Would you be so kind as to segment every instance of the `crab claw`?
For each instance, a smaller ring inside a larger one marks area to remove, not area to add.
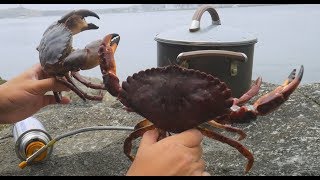
[[[100,46],[100,49],[102,45],[106,51],[110,50],[110,47],[113,53],[114,54],[117,48],[120,41],[120,37],[119,34],[113,33],[114,34],[109,34],[103,38],[102,42]],[[99,51],[103,51],[103,48],[99,50]],[[113,63],[114,65],[114,67],[116,67],[115,63]],[[116,72],[116,69],[113,70]]]
[[[259,98],[253,105],[254,106],[242,106],[240,107],[234,104],[231,108],[232,111],[229,117],[230,118],[222,118],[217,121],[220,123],[235,123],[233,122],[243,123],[248,122],[253,119],[260,115],[265,115],[274,111],[275,110],[285,102],[298,86],[300,83],[302,79],[304,71],[304,69],[303,65],[302,65],[299,72],[297,76],[295,76],[296,74],[296,69],[293,70],[288,77],[281,86],[279,86],[273,91]]]
[[[114,34],[111,34],[107,36],[103,39],[103,42],[108,43],[109,43],[110,46],[114,54],[116,50],[116,48],[117,48],[120,41],[120,36],[118,34],[112,33]]]
[[[260,115],[264,115],[269,113],[273,111],[279,107],[279,106],[285,102],[298,86],[302,79],[304,71],[304,69],[303,65],[302,65],[299,72],[297,76],[295,78],[296,69],[293,70],[283,84],[275,89],[275,90],[263,96],[256,101],[253,106],[254,106],[259,116]]]
[[[95,13],[91,11],[83,9],[75,11],[72,11],[64,16],[57,22],[60,23],[64,23],[71,31],[73,35],[86,30],[96,29],[100,28],[94,24],[90,23],[87,23],[84,18],[84,17],[91,16],[95,17],[99,19],[100,19],[98,15]]]
[[[62,17],[58,22],[60,23],[64,23],[67,19],[73,15],[78,15],[82,17],[82,18],[90,16],[96,17],[96,18],[100,19],[100,17],[95,13],[89,10],[81,9],[76,11],[75,10],[70,12]]]
[[[107,90],[111,95],[116,96],[119,94],[121,88],[119,82],[119,80],[116,74],[116,66],[114,56],[114,54],[120,40],[120,36],[117,34],[113,33],[106,36],[105,37],[102,41],[101,45],[100,45],[98,53],[100,57],[100,67],[103,78],[103,82]]]
[[[259,77],[257,79],[250,89],[243,95],[238,99],[239,98],[234,98],[234,100],[233,104],[237,106],[241,106],[247,102],[253,97],[258,94],[262,81],[262,79],[263,78]]]

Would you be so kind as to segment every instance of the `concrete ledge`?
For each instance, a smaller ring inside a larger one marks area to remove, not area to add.
[[[320,175],[320,83],[302,85],[292,94],[289,100],[276,111],[266,116],[258,118],[249,123],[243,124],[234,124],[233,126],[241,128],[249,135],[241,143],[254,153],[255,161],[253,168],[247,175]],[[0,175],[108,175],[117,176],[125,174],[131,163],[123,152],[123,142],[129,133],[128,131],[99,131],[82,133],[59,141],[54,145],[53,153],[48,160],[36,165],[29,166],[22,170],[17,166],[20,162],[15,153],[11,126],[0,130]],[[44,125],[48,131],[53,137],[78,128],[101,125],[118,125],[133,126],[142,119],[138,114],[127,112],[121,108],[121,104],[107,93],[103,102],[82,102],[72,95],[73,103],[65,106],[55,105],[45,108],[35,115]],[[237,150],[225,144],[206,138],[203,140],[204,156],[207,163],[207,170],[213,175],[244,175],[246,160]],[[276,85],[267,83],[263,83],[260,95],[274,89]],[[220,132],[231,137],[236,137],[235,134]]]

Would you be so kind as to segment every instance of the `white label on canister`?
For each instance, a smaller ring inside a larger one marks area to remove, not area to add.
[[[44,126],[40,123],[40,121],[33,117],[28,117],[30,118],[27,118],[23,120],[16,123],[15,122],[14,128],[16,132],[15,132],[17,136],[19,136],[25,132],[27,131],[34,130],[36,129],[45,131],[45,130]]]

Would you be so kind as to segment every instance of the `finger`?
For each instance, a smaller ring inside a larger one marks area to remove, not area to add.
[[[39,108],[41,108],[45,106],[53,104],[57,104],[55,97],[52,95],[45,95],[44,94],[43,99],[42,107]],[[70,98],[66,97],[62,97],[61,100],[60,104],[67,104],[71,102]]]
[[[18,80],[31,79],[33,78],[38,79],[38,73],[39,69],[38,71],[39,67],[41,71],[41,65],[40,68],[38,64],[33,65],[32,67],[30,67],[19,75],[11,79],[13,80],[20,79]]]
[[[34,74],[34,77],[35,75],[37,79],[42,79],[49,78],[49,75],[45,72],[44,72],[42,67],[40,63],[38,63],[34,65],[30,68],[29,72],[33,74]]]
[[[203,159],[201,159],[197,162],[193,163],[190,167],[190,175],[195,176],[202,176],[202,175],[205,170],[205,163]]]
[[[157,142],[157,141],[159,134],[158,130],[156,129],[152,129],[154,130],[150,130],[146,132],[145,132],[141,140],[139,147],[143,148],[145,146],[149,146]]]
[[[203,136],[199,130],[195,129],[192,129],[185,131],[181,133],[170,136],[162,140],[178,142],[187,147],[191,147],[190,148],[194,147],[199,146],[203,138]]]
[[[67,104],[71,103],[71,99],[68,97],[63,96],[61,99],[60,105],[61,104]]]
[[[203,150],[201,146],[195,146],[197,147],[189,148],[189,150],[192,155],[194,159],[194,161],[199,161],[201,158],[203,154]]]
[[[40,63],[36,63],[38,64],[34,64],[30,69],[30,71],[32,71],[37,74],[38,74],[38,75],[43,73],[42,67]]]
[[[65,91],[70,91],[70,89],[64,85],[60,83],[54,78],[48,78],[46,79],[38,80],[33,83],[32,86],[35,92],[40,93],[38,94],[43,94],[49,91],[54,91],[58,92]]]

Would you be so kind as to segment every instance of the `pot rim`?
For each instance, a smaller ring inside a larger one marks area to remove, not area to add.
[[[201,41],[195,42],[191,42],[185,41],[164,39],[156,37],[155,36],[155,41],[169,44],[178,45],[195,46],[236,46],[249,45],[254,44],[258,42],[257,38],[253,39],[255,40],[250,40],[238,42],[217,42],[219,41],[213,42],[199,42]]]

